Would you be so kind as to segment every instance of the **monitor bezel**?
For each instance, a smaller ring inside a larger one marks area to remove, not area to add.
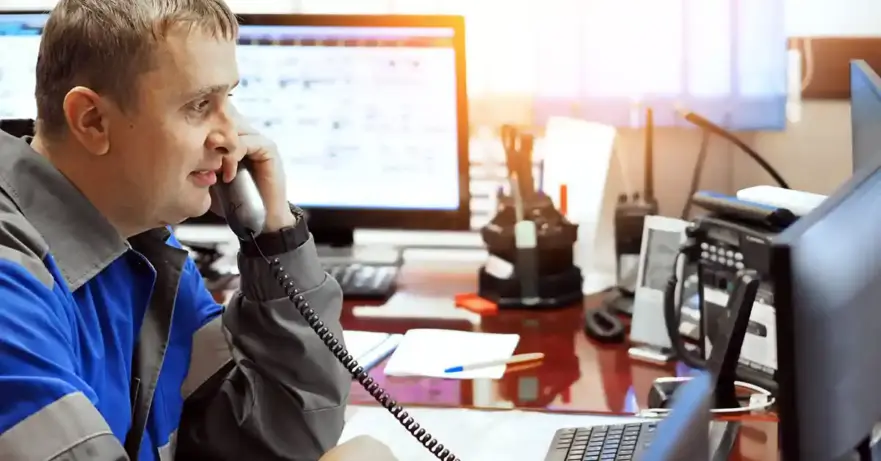
[[[793,278],[792,255],[804,233],[813,226],[824,219],[832,211],[846,201],[866,183],[874,179],[875,175],[881,175],[881,158],[870,166],[859,170],[816,208],[808,214],[798,220],[772,240],[769,265],[774,295],[774,305],[776,314],[778,371],[776,376],[779,388],[777,397],[779,420],[779,451],[783,460],[798,459],[803,445],[798,400],[798,379],[799,371],[796,359],[797,349],[796,345],[797,341],[795,327],[799,309],[794,305],[795,301]],[[872,429],[867,428],[867,437]]]
[[[849,68],[849,77],[851,90],[854,88],[854,80],[859,79],[868,84],[870,90],[874,93],[876,98],[881,100],[881,75],[864,60],[851,60]],[[860,169],[872,165],[859,164],[856,150],[857,132],[853,129],[854,121],[858,115],[854,107],[854,96],[852,90],[850,96],[851,107],[850,109],[852,129],[851,137],[852,145],[852,172],[855,173]]]
[[[470,230],[471,211],[468,101],[466,83],[465,32],[463,16],[445,15],[371,15],[299,14],[238,14],[240,25],[344,27],[360,27],[443,28],[452,29],[455,55],[457,122],[458,153],[459,207],[455,210],[359,208],[342,208],[305,206],[309,219],[309,225],[313,232],[323,230],[332,231],[359,228],[378,228],[420,230]],[[296,180],[296,172],[288,171],[292,180]]]

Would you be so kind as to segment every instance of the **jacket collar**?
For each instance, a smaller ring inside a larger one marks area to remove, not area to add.
[[[129,246],[109,222],[74,185],[45,158],[32,149],[25,140],[0,132],[0,189],[8,195],[19,210],[43,237],[71,292],[75,291],[99,273],[128,250]]]

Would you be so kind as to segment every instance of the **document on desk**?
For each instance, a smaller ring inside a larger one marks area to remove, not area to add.
[[[409,414],[428,432],[460,459],[470,461],[540,461],[544,459],[554,434],[560,428],[643,422],[647,419],[630,417],[560,414],[513,410],[486,411],[465,409],[406,408]],[[393,417],[383,407],[349,406],[348,415],[340,443],[361,435],[368,435],[386,444],[400,461],[428,461],[437,459],[423,446]]]
[[[404,335],[378,332],[361,331],[351,330],[343,330],[343,338],[349,354],[353,356],[365,370],[369,370],[390,355],[396,348]]]
[[[444,373],[447,368],[478,363],[507,359],[511,357],[519,341],[519,334],[499,334],[433,329],[413,329],[407,331],[385,368],[384,373],[389,376],[420,376],[459,379],[487,378],[494,379],[501,378],[507,368],[503,365],[492,366],[455,373]]]

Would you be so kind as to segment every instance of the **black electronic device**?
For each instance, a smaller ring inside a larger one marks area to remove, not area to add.
[[[710,410],[713,399],[714,377],[709,373],[701,373],[679,389],[675,397],[675,403],[671,413],[660,421],[561,429],[556,432],[551,442],[545,461],[589,460],[594,461],[669,461],[726,459],[734,439],[730,430],[732,423],[712,422]]]
[[[389,411],[419,443],[423,445],[438,459],[444,461],[459,461],[456,456],[415,421],[364,369],[348,352],[342,342],[342,338],[337,338],[331,333],[295,286],[277,258],[268,258],[264,257],[266,263],[272,267],[278,281],[295,308],[302,316],[327,347],[353,377],[378,403]],[[229,183],[220,182],[212,188],[212,195],[221,201],[227,221],[235,234],[243,241],[251,240],[256,246],[256,237],[261,232],[266,215],[265,209],[261,197],[244,161],[239,163],[238,173],[233,181]]]
[[[615,207],[614,227],[616,262],[616,287],[607,294],[601,306],[585,312],[584,332],[592,339],[606,343],[614,343],[623,342],[626,336],[626,328],[618,315],[632,316],[636,284],[636,274],[631,272],[636,270],[642,247],[643,230],[647,216],[657,215],[659,207],[654,194],[654,158],[653,154],[654,136],[654,111],[649,106],[645,112],[644,176],[643,193],[620,194]]]
[[[725,310],[725,315],[716,316],[713,320],[717,323],[714,335],[708,335],[711,339],[712,350],[702,368],[716,376],[714,393],[715,397],[714,409],[738,409],[742,407],[735,391],[735,386],[740,354],[750,321],[750,317],[759,287],[760,281],[755,271],[740,271],[733,284],[734,285]],[[668,408],[669,400],[679,386],[688,381],[662,379],[655,382],[649,393],[649,408]],[[668,284],[665,294],[667,298],[675,298],[675,293],[678,282],[674,275]],[[670,332],[670,325],[678,325],[678,320],[673,312],[665,309],[665,318]],[[664,304],[676,301],[671,299]]]
[[[667,332],[674,352],[678,359],[693,368],[702,368],[706,366],[703,349],[704,338],[713,331],[708,323],[716,321],[725,310],[716,308],[704,299],[707,292],[713,290],[731,295],[738,277],[746,270],[755,273],[760,282],[755,300],[767,306],[775,306],[774,292],[769,280],[770,272],[768,265],[772,239],[779,234],[774,227],[763,227],[753,222],[738,221],[724,213],[713,213],[695,219],[687,232],[689,239],[683,247],[684,263],[696,281],[693,291],[698,294],[696,306],[701,319],[697,339],[699,346],[698,351],[690,351],[686,346],[686,341],[679,329],[681,302],[667,294],[664,300],[664,310]],[[778,388],[774,378],[774,372],[767,367],[742,359],[738,371],[739,379],[773,392]],[[767,328],[763,325],[753,323],[751,328]],[[677,281],[677,286],[671,289],[682,289]]]
[[[522,204],[518,207],[516,197],[506,196],[501,197],[497,214],[481,230],[481,235],[489,253],[489,262],[481,267],[478,277],[478,293],[481,297],[493,301],[501,308],[548,308],[561,307],[581,302],[583,298],[582,284],[583,280],[581,271],[574,263],[574,244],[577,239],[577,225],[572,223],[556,209],[551,199],[542,193],[536,193],[530,198],[522,198]],[[518,210],[521,205],[523,210],[523,219],[530,221],[535,230],[533,267],[524,269],[534,272],[537,296],[529,296],[535,293],[525,294],[517,266],[524,263],[523,258],[518,258],[520,251],[517,242]]]
[[[768,275],[768,260],[770,252],[771,241],[778,233],[740,222],[708,215],[693,220],[696,242],[700,250],[696,260],[703,267],[704,287],[711,287],[728,292],[732,290],[734,280],[740,270],[755,270],[764,280]],[[758,300],[773,306],[773,297],[769,287],[764,287]]]
[[[881,159],[881,104],[881,76],[863,60],[855,60],[850,62],[850,95],[852,138],[852,153],[853,173],[862,168],[871,167]]]
[[[775,238],[771,248],[770,274],[774,289],[777,323],[780,436],[779,444],[783,461],[821,461],[846,459],[881,460],[878,443],[874,447],[873,429],[881,418],[881,399],[877,396],[881,383],[881,311],[877,308],[881,295],[881,243],[877,235],[881,229],[881,209],[877,206],[881,192],[881,167],[879,158],[873,166],[861,168],[821,204]]]
[[[466,88],[465,29],[462,16],[428,15],[383,15],[241,14],[237,53],[243,75],[231,99],[254,126],[277,144],[289,176],[289,197],[304,209],[320,255],[329,247],[352,247],[354,229],[470,230],[469,138],[468,103]],[[210,223],[223,224],[223,220],[208,214],[186,224]],[[348,257],[354,263],[374,263],[357,250]]]
[[[653,153],[654,131],[654,118],[652,108],[647,108],[645,114],[646,119],[644,157],[644,181],[642,194],[634,193],[630,196],[623,194],[618,197],[615,210],[615,241],[617,268],[618,290],[622,296],[633,298],[635,287],[629,284],[635,282],[635,274],[631,277],[623,273],[623,269],[630,266],[634,271],[637,265],[632,263],[639,259],[642,247],[643,230],[646,216],[658,215],[659,206],[654,194],[654,162]],[[621,313],[628,315],[632,314],[632,300],[627,310],[628,303],[616,305],[625,310]]]
[[[396,290],[397,277],[400,269],[398,265],[388,264],[365,264],[357,263],[329,264],[323,265],[326,271],[337,280],[343,291],[344,298],[352,298],[370,300],[383,300],[389,298]]]

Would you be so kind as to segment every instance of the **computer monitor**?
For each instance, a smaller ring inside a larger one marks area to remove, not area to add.
[[[310,228],[318,243],[351,244],[354,228],[469,230],[470,224],[469,154],[465,59],[464,19],[458,16],[362,15],[245,15],[241,15],[238,55],[241,81],[232,99],[242,113],[279,146],[287,174],[289,200],[307,210]],[[11,59],[0,59],[0,118],[35,119],[34,74],[41,32],[49,13],[0,13],[0,48],[14,53]],[[222,223],[221,219],[209,213],[189,223]]]
[[[659,424],[648,450],[643,455],[640,461],[671,461],[708,459],[710,452],[710,426],[712,419],[711,410],[714,402],[715,378],[709,372],[701,372],[681,387],[674,394],[672,411]]]
[[[456,16],[356,15],[242,15],[238,51],[241,81],[232,98],[236,105],[261,131],[276,142],[284,160],[290,200],[308,211],[310,227],[318,243],[325,239],[340,246],[351,242],[354,228],[467,230],[470,226],[468,131],[463,18]]]
[[[862,168],[871,166],[881,159],[881,77],[865,61],[855,60],[850,63],[851,97],[852,152],[853,170],[855,172]]]
[[[881,158],[872,165],[864,167],[812,212],[800,219],[774,239],[771,251],[770,272],[772,279],[777,317],[780,447],[783,461],[841,460],[867,441],[876,422],[881,420],[881,308],[881,241],[878,237],[881,230]]]
[[[44,12],[0,12],[0,49],[3,55],[0,59],[0,120],[13,119],[36,119],[36,105],[34,93],[35,83],[35,71],[39,49],[41,31],[49,15]]]

